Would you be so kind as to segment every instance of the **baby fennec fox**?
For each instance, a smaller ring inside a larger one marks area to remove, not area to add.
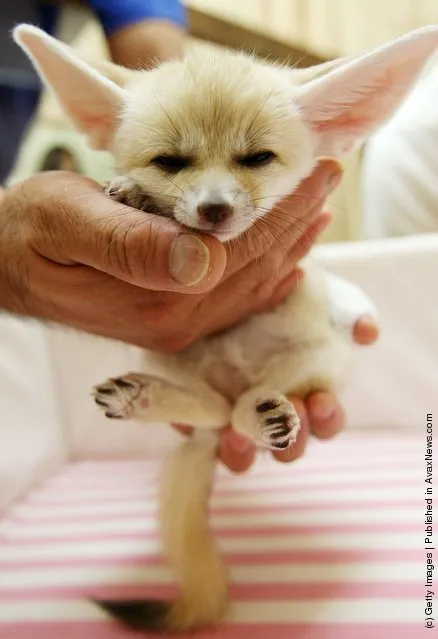
[[[56,92],[67,114],[95,148],[110,150],[116,159],[118,174],[107,189],[110,196],[133,207],[177,220],[183,226],[213,235],[223,242],[236,238],[255,223],[310,174],[321,156],[340,157],[373,131],[396,108],[438,42],[438,26],[420,29],[366,55],[336,61],[308,70],[298,70],[261,61],[240,53],[194,50],[183,60],[166,63],[154,70],[130,71],[105,63],[91,67],[67,47],[32,26],[21,25],[14,30],[15,39],[33,61],[45,83]],[[300,424],[287,392],[303,397],[313,390],[337,390],[347,373],[353,347],[349,327],[358,314],[373,312],[372,304],[359,289],[321,270],[306,258],[301,265],[305,273],[302,283],[273,311],[261,313],[226,333],[207,338],[173,356],[146,352],[143,372],[123,375],[95,387],[95,400],[108,417],[155,422],[182,422],[196,427],[194,436],[172,452],[164,468],[161,501],[161,529],[164,549],[181,585],[181,597],[175,602],[104,602],[100,604],[131,628],[183,631],[218,621],[227,603],[227,573],[208,528],[207,505],[215,468],[216,429],[230,423],[238,430],[271,449],[283,449],[294,443]]]

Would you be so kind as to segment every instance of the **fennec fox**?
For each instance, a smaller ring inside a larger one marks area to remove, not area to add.
[[[372,132],[397,107],[438,42],[438,27],[421,28],[369,53],[302,71],[262,61],[241,53],[194,50],[182,60],[168,62],[153,70],[128,71],[107,63],[90,66],[66,46],[32,26],[19,25],[13,33],[16,41],[30,57],[46,85],[55,91],[72,122],[87,135],[91,146],[113,152],[119,174],[108,187],[108,194],[123,203],[176,220],[184,227],[213,235],[224,243],[239,236],[254,224],[260,224],[271,209],[311,173],[320,157],[339,158]],[[228,424],[267,447],[280,450],[294,444],[300,421],[286,394],[291,393],[303,397],[313,390],[338,390],[348,372],[353,347],[349,327],[359,314],[374,312],[371,302],[358,288],[321,270],[307,257],[301,264],[305,275],[300,285],[273,311],[260,313],[232,330],[203,340],[173,356],[146,352],[143,370],[110,380],[94,388],[95,400],[109,418],[186,423],[195,427],[195,435],[172,452],[164,467],[161,495],[161,529],[164,549],[182,589],[177,602],[100,602],[108,611],[132,628],[186,631],[219,621],[227,605],[227,572],[208,527],[207,506],[215,468],[216,429]]]

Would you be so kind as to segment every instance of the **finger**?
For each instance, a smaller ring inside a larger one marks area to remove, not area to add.
[[[303,258],[315,244],[319,235],[323,232],[330,222],[332,217],[331,213],[327,211],[321,211],[324,202],[324,198],[309,199],[305,204],[305,216],[302,220],[296,216],[297,209],[296,202],[291,198],[276,207],[272,214],[278,218],[274,223],[279,231],[276,233],[278,241],[275,248],[290,260],[293,259],[297,261]],[[336,185],[337,181],[331,182],[331,184]],[[304,208],[303,203],[300,209]]]
[[[354,326],[353,331],[353,336],[356,343],[362,345],[369,345],[373,343],[378,339],[379,335],[379,327],[374,319],[370,316],[365,315],[358,319]]]
[[[231,277],[225,280],[200,303],[198,317],[203,319],[213,317],[212,321],[204,325],[202,331],[204,335],[226,328],[246,318],[254,313],[273,308],[285,298],[296,286],[303,276],[303,271],[295,266],[298,260],[302,258],[317,237],[327,225],[331,218],[330,214],[323,213],[318,215],[307,231],[302,235],[303,241],[298,242],[286,256],[277,253],[264,255],[261,260],[252,262]]]
[[[288,463],[293,461],[302,456],[305,450],[309,434],[309,424],[306,411],[304,404],[301,400],[291,396],[289,399],[293,404],[300,419],[300,430],[299,430],[296,442],[287,449],[279,451],[274,451],[273,455],[275,459],[283,463]]]
[[[132,69],[138,68],[140,60],[144,63],[144,68],[155,65],[158,61],[162,62],[183,56],[186,38],[186,33],[184,29],[172,21],[160,20],[139,20],[113,32],[107,37],[112,59],[119,65],[125,68]]]
[[[332,215],[329,211],[325,211],[318,214],[313,222],[309,226],[307,230],[303,232],[299,239],[289,252],[288,255],[289,260],[296,263],[305,257],[314,246],[319,237],[328,226],[331,223]]]
[[[282,255],[281,252],[276,253],[278,259],[274,262],[272,253],[268,253],[262,257],[259,263],[260,275],[261,280],[265,279],[259,291],[260,297],[268,300],[273,291],[280,286],[280,282],[289,279],[293,272],[297,270],[297,264],[308,252],[315,242],[320,233],[326,228],[331,219],[330,213],[320,213],[310,225],[308,229],[298,238],[296,244],[290,249],[286,255]]]
[[[331,219],[331,215],[327,213],[322,213],[315,220],[308,229],[302,236],[302,241],[298,241],[297,243],[282,260],[276,276],[272,275],[255,290],[249,299],[258,300],[257,306],[254,310],[258,312],[274,308],[288,296],[292,292],[304,275],[304,271],[295,265],[308,251],[318,236],[327,226]],[[277,266],[269,263],[270,256],[267,255],[262,258],[260,269],[261,280],[264,276],[264,272],[270,267]],[[236,311],[239,308],[234,305]],[[252,268],[256,270],[255,264]]]
[[[316,203],[323,205],[326,199],[338,186],[342,178],[343,172],[343,168],[340,162],[333,158],[329,158],[320,160],[311,175],[300,184],[296,191],[283,200],[287,204],[293,204],[294,215],[295,219],[304,219],[308,214],[309,210],[313,208]]]
[[[253,464],[256,453],[256,448],[254,443],[248,438],[234,431],[231,427],[226,427],[221,433],[219,443],[219,458],[232,472],[239,473],[245,472]]]
[[[183,296],[173,293],[162,293],[147,291],[116,279],[104,273],[85,266],[63,266],[52,262],[34,253],[29,264],[29,287],[35,299],[34,314],[42,319],[46,318],[87,332],[155,350],[168,350],[177,331],[191,333],[192,323],[191,316],[196,306],[196,298],[192,296]],[[181,301],[186,302],[184,309]],[[169,340],[169,347],[164,341]]]
[[[254,294],[250,294],[251,276],[247,280],[245,271],[237,276],[240,281],[235,287],[227,285],[218,296],[219,288],[205,297],[146,291],[84,266],[69,267],[56,264],[35,254],[29,269],[29,285],[41,305],[36,311],[41,318],[50,318],[76,328],[143,347],[167,352],[177,350],[204,335],[221,330],[258,310],[264,310],[278,304],[296,285],[302,276],[300,269],[295,271],[278,285],[281,289],[259,293],[256,285]]]
[[[331,218],[330,213],[321,213],[315,219],[307,231],[302,235],[303,241],[298,242],[285,257],[279,253],[273,255],[269,253],[258,261],[251,262],[239,272],[224,281],[201,302],[198,309],[197,318],[198,322],[204,322],[196,331],[206,335],[227,328],[257,312],[268,310],[274,307],[284,300],[287,295],[293,291],[303,276],[302,270],[294,266],[298,260],[302,258],[317,237],[326,227]]]
[[[284,236],[284,249],[285,253],[297,243],[297,239],[306,229],[305,222],[311,220],[319,211],[325,199],[336,187],[342,177],[342,168],[337,160],[322,160],[310,177],[301,183],[295,192],[272,209],[263,219],[262,226],[255,225],[241,238],[237,241],[229,244],[228,258],[225,276],[230,276],[253,260],[264,254],[274,243],[278,243],[279,236]],[[272,232],[262,232],[262,228],[269,229],[271,224]]]
[[[298,238],[296,243],[283,258],[279,271],[279,278],[285,278],[291,273],[291,269],[303,259],[314,246],[319,236],[327,227],[331,220],[331,214],[327,212],[323,212],[318,214],[315,219],[310,225],[306,231]],[[269,255],[265,255],[261,260],[269,259]]]
[[[334,396],[330,393],[321,391],[310,394],[305,403],[307,410],[311,433],[320,439],[327,439],[333,437],[344,428],[345,419],[344,412]]]
[[[216,285],[225,270],[226,254],[224,246],[214,237],[197,235],[183,230],[174,221],[145,213],[116,202],[104,194],[97,184],[80,176],[62,172],[55,172],[41,175],[26,182],[21,192],[25,207],[30,207],[33,233],[32,241],[35,249],[44,256],[56,262],[68,265],[80,263],[104,272],[116,278],[143,288],[165,291],[181,291],[195,293],[206,292]]]
[[[221,431],[219,442],[218,455],[221,461],[233,472],[239,473],[248,470],[255,458],[256,449],[254,443],[248,438],[238,433],[229,426]],[[181,424],[172,424],[172,427],[185,436],[189,436],[193,433],[193,428],[189,426]]]
[[[297,267],[294,271],[282,279],[271,292],[267,296],[265,300],[261,294],[261,298],[259,306],[257,310],[258,312],[269,311],[279,305],[288,295],[292,293],[304,276],[304,271]]]

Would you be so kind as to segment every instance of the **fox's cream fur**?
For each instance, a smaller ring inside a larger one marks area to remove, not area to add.
[[[339,157],[368,135],[395,110],[438,42],[438,27],[420,29],[370,53],[307,70],[296,70],[260,61],[241,53],[193,51],[183,60],[170,62],[150,71],[128,71],[106,63],[91,67],[65,46],[32,26],[21,25],[14,30],[15,41],[28,53],[46,84],[55,90],[70,118],[96,148],[110,150],[115,156],[119,174],[109,187],[109,194],[128,205],[174,218],[186,227],[210,233],[224,242],[237,237],[254,224],[262,224],[267,212],[309,175],[321,156]],[[355,319],[362,313],[375,313],[372,304],[358,288],[322,271],[307,258],[302,264],[305,274],[302,284],[274,311],[262,313],[226,333],[205,339],[173,356],[146,352],[143,372],[126,374],[95,387],[95,399],[109,417],[185,423],[195,427],[195,435],[171,453],[164,470],[161,501],[161,525],[164,550],[181,584],[181,596],[177,602],[106,602],[102,605],[131,627],[183,631],[219,621],[227,602],[227,573],[208,527],[207,506],[215,468],[216,429],[231,422],[238,430],[269,448],[280,449],[294,444],[300,421],[286,396],[289,392],[304,397],[312,390],[338,390],[347,376],[353,347],[350,332]]]

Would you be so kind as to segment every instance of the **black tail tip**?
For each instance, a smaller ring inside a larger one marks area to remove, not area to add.
[[[133,630],[143,630],[166,631],[166,620],[171,608],[171,603],[160,601],[133,601],[129,600],[119,601],[98,601],[94,602],[117,620],[121,624]]]

